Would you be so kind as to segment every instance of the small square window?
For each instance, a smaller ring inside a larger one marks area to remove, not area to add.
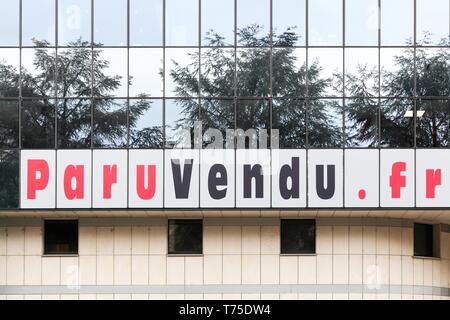
[[[78,220],[46,220],[44,224],[44,254],[49,255],[71,255],[78,254]]]
[[[414,223],[414,256],[423,257],[439,257],[439,233],[440,235],[439,225],[424,224],[418,223]]]
[[[168,254],[202,254],[202,250],[203,230],[202,220],[169,220],[168,225]]]
[[[281,254],[315,254],[316,250],[316,227],[315,220],[311,219],[289,219],[285,220],[281,220]]]

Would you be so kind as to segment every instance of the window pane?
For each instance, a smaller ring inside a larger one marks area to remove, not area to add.
[[[439,147],[449,147],[449,111],[450,105],[448,100],[419,100],[417,106],[417,126],[416,130],[417,140],[417,147],[424,147],[428,148]]]
[[[18,46],[19,44],[20,3],[20,0],[9,0],[1,2],[1,11],[8,14],[3,14],[0,20],[0,46]]]
[[[345,64],[346,68],[345,70],[346,76],[345,91],[345,95],[349,97],[368,97],[379,96],[379,83],[378,60],[379,62],[378,53],[378,49],[364,48],[365,49],[358,48],[356,49],[345,49]]]
[[[380,132],[381,132],[380,139],[380,146],[387,148],[403,148],[414,147],[414,120],[413,115],[414,109],[414,105],[411,100],[403,99],[386,99],[381,101]]]
[[[234,45],[234,32],[235,28],[234,23],[234,4],[235,0],[223,0],[219,1],[215,0],[202,0],[201,5],[202,14],[201,12],[202,45],[206,46],[217,45]]]
[[[171,46],[195,46],[199,44],[198,35],[198,13],[199,7],[198,0],[166,0],[166,45]]]
[[[127,95],[127,49],[110,49],[94,50],[94,56],[93,54],[94,64],[94,96],[99,97],[109,96],[126,97]]]
[[[7,151],[0,151],[0,209],[15,208],[19,208],[19,152]]]
[[[272,112],[272,129],[279,129],[279,144],[280,148],[302,148],[306,147],[306,105],[304,100],[288,99],[277,99],[273,101]]]
[[[56,51],[53,49],[22,49],[22,96],[27,97],[55,97],[55,71]]]
[[[262,149],[266,147],[263,145],[254,145],[258,142],[266,142],[258,140],[265,132],[269,135],[270,125],[270,112],[269,101],[261,99],[256,99],[254,100],[239,100],[237,105],[236,124],[236,131],[238,148],[254,148],[258,147]],[[267,142],[267,147],[269,147],[269,140]]]
[[[17,49],[0,49],[0,97],[19,97],[19,69],[20,51]]]
[[[308,133],[308,144],[310,147],[321,148],[343,148],[343,119],[342,100],[316,100],[314,99],[309,101],[307,117]]]
[[[131,97],[147,96],[162,97],[163,95],[163,78],[162,74],[163,68],[163,49],[130,49],[129,52],[130,56],[129,67],[130,84],[129,93]]]
[[[165,88],[165,97],[190,97],[199,95],[198,79],[199,75],[199,51],[195,49],[175,49],[166,49],[165,76],[166,85]]]
[[[21,131],[22,147],[30,149],[39,148],[55,148],[55,100],[45,100],[23,100],[22,103],[21,116],[22,120],[21,127]]]
[[[314,97],[343,97],[343,49],[323,48],[312,48],[308,50],[308,66],[309,86],[308,88],[309,96]]]
[[[414,49],[398,49],[382,48],[380,52],[381,74],[381,96],[400,97],[411,97],[414,95],[415,87],[415,78]]]
[[[272,95],[278,97],[302,97],[306,96],[306,49],[282,48],[272,50]]]
[[[18,130],[19,126],[19,105],[18,101],[14,100],[0,100],[0,148],[17,148],[18,146],[19,134]]]
[[[43,44],[55,45],[55,0],[22,0],[22,38],[24,46],[37,46]]]
[[[450,94],[450,49],[446,48],[440,49],[417,49],[416,54],[417,77],[416,81],[417,85],[417,95],[425,97],[448,97]]]
[[[58,0],[58,45],[66,46],[69,45],[88,45],[91,41],[91,0]]]
[[[378,142],[379,112],[378,103],[378,99],[370,98],[360,98],[356,99],[346,99],[345,104],[345,117],[346,147],[378,147]]]
[[[165,140],[166,148],[189,148],[193,146],[193,135],[194,121],[199,121],[199,107],[197,99],[167,99],[165,106]]]
[[[94,0],[94,42],[98,45],[125,46],[127,43],[127,0]]]
[[[44,254],[78,254],[78,220],[46,220],[44,227]]]
[[[418,44],[430,45],[449,44],[449,0],[417,0],[417,24],[416,28]]]
[[[268,96],[270,93],[270,50],[266,49],[257,48],[253,49],[239,49],[237,53],[237,95],[243,97],[255,97]]]
[[[130,100],[130,117],[129,121],[130,129],[130,148],[163,148],[163,113],[162,100],[150,100],[140,99],[138,100]]]
[[[163,0],[130,0],[130,45],[136,46],[140,45],[151,46],[158,46],[162,45],[163,27]]]
[[[432,257],[434,256],[433,243],[433,225],[414,223],[414,256]]]
[[[202,247],[203,233],[202,220],[169,220],[168,226],[169,230],[168,251],[169,254],[202,254]]]
[[[414,21],[414,0],[381,0],[381,45],[404,45],[413,43]]]
[[[379,15],[378,0],[346,0],[345,4],[346,18],[345,22],[346,32],[345,38],[346,40],[346,45],[378,45],[378,19]]]
[[[57,95],[60,97],[86,97],[91,96],[92,70],[92,52],[90,48],[72,48],[68,49],[58,50],[57,67],[58,78],[57,79]]]
[[[227,129],[231,129],[234,133],[234,101],[230,99],[231,100],[203,99],[201,103],[201,118],[203,129],[202,127],[204,136],[203,145],[205,146],[210,143],[214,143],[215,141],[213,137],[208,134],[207,130],[211,128],[220,130],[223,140],[224,138],[225,144],[221,147],[226,148],[227,146],[225,140],[227,136]]]
[[[343,7],[342,0],[315,0],[309,2],[309,45],[325,46],[330,45],[342,45],[342,17]]]
[[[282,46],[301,45],[305,45],[306,35],[305,28],[306,24],[305,22],[306,0],[278,0],[273,2],[273,23],[274,45]]]
[[[91,148],[91,101],[87,99],[82,100],[78,99],[60,99],[58,102],[58,148]]]
[[[202,49],[201,70],[201,87],[203,96],[212,97],[227,97],[234,96],[235,64],[235,56],[234,49],[214,48],[212,49]]]
[[[271,44],[268,38],[270,31],[270,0],[237,0],[237,23],[238,41],[240,45],[249,46],[267,46]]]
[[[94,124],[93,130],[94,134],[93,143],[94,147],[113,148],[125,148],[127,145],[127,100],[99,99],[94,101],[94,116],[93,120]]]
[[[281,254],[314,254],[316,250],[316,246],[315,241],[316,235],[315,220],[303,219],[285,219],[281,221]]]

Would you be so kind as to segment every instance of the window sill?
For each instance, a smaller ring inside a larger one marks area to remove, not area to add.
[[[317,256],[317,253],[280,253],[280,256]]]
[[[77,254],[42,254],[43,259],[44,258],[51,257],[79,257],[79,255]]]
[[[202,257],[204,256],[203,252],[202,254],[175,254],[171,253],[173,254],[167,254],[167,257]]]
[[[413,259],[431,260],[441,260],[441,258],[440,257],[436,257],[420,256],[413,256]]]

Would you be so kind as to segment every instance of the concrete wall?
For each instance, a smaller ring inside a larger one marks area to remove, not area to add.
[[[279,220],[274,218],[209,218],[204,220],[204,254],[200,256],[167,256],[167,228],[165,219],[100,219],[80,219],[79,255],[71,257],[42,257],[42,221],[38,219],[0,219],[0,299],[365,299],[449,299],[450,249],[450,227],[444,226],[441,236],[441,259],[413,258],[413,221],[393,219],[369,219],[317,218],[317,254],[304,256],[290,255],[280,255]]]

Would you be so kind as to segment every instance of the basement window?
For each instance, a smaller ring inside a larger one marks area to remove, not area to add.
[[[175,254],[186,255],[193,254],[202,254],[203,230],[203,224],[202,220],[194,219],[178,219],[174,220],[168,220],[168,254]]]
[[[44,220],[44,255],[74,255],[78,254],[78,220]]]
[[[414,223],[414,256],[419,257],[433,257],[438,258],[440,249],[439,247],[440,243],[440,239],[439,238],[440,234],[440,230],[439,225],[426,224],[418,223]]]
[[[281,221],[281,254],[316,254],[316,225],[315,220],[311,219],[285,219]]]

